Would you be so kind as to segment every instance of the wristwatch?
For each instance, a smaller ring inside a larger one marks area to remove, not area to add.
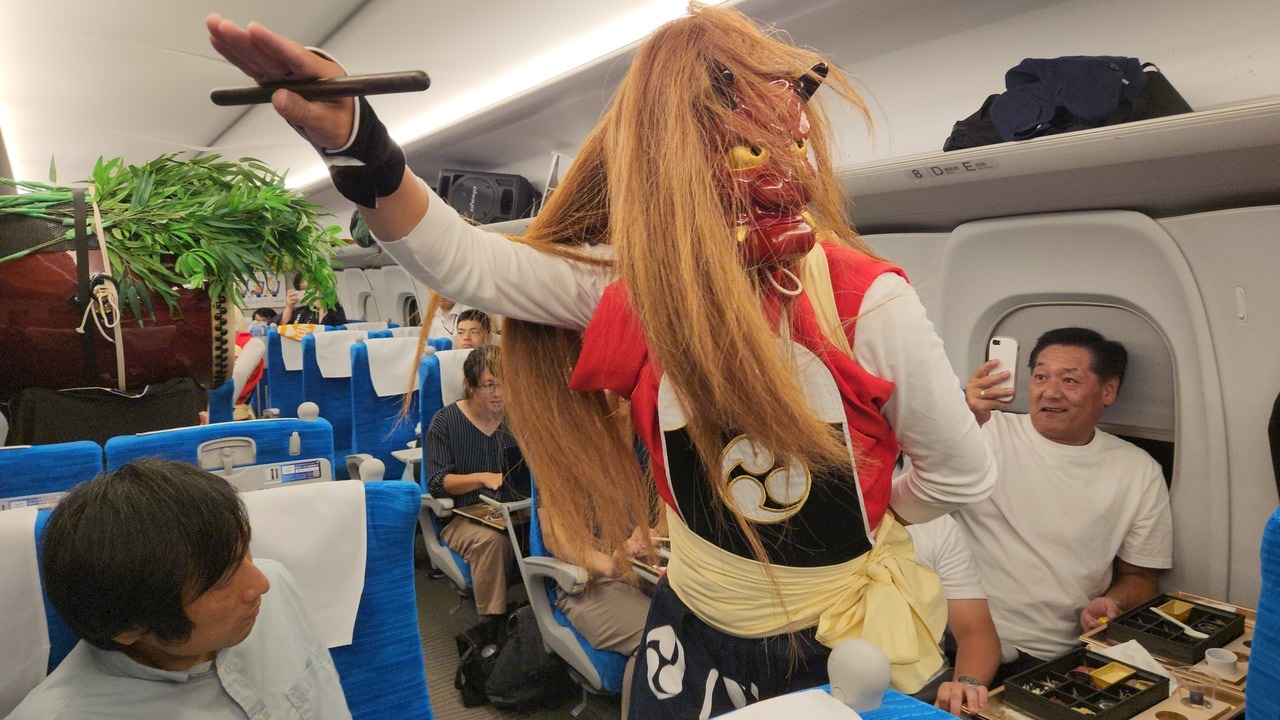
[[[979,687],[984,684],[975,678],[966,675],[955,678],[956,682],[972,686]]]

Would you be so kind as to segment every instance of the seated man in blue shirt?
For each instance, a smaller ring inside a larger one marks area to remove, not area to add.
[[[318,637],[292,578],[281,564],[268,560],[254,561],[249,552],[250,530],[245,507],[226,480],[182,462],[150,460],[125,465],[76,488],[57,505],[44,531],[42,577],[49,599],[68,626],[82,639],[60,665],[9,715],[10,720],[61,718],[289,718],[350,720],[351,716],[330,655]]]

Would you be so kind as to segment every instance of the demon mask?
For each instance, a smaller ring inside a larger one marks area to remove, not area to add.
[[[734,93],[732,72],[723,69],[717,79],[723,95],[732,108],[728,125],[727,177],[733,188],[730,194],[738,200],[730,212],[744,263],[749,267],[771,267],[802,257],[816,244],[816,234],[807,210],[810,198],[809,188],[815,172],[808,155],[809,124],[805,104],[827,74],[827,65],[819,64],[799,80],[775,79],[759,93],[749,95]],[[770,143],[774,150],[750,139],[743,130],[748,127],[753,135],[762,132],[782,140]],[[794,157],[777,157],[782,152],[794,153]]]

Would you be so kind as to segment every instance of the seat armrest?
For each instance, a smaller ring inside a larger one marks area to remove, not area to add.
[[[422,494],[422,503],[427,507],[438,517],[448,517],[452,515],[454,504],[453,498],[436,498],[429,494]]]
[[[494,509],[499,509],[505,507],[509,512],[514,513],[523,510],[529,509],[532,505],[532,500],[527,498],[521,500],[503,503],[496,499],[482,494],[480,498],[484,503]]]
[[[552,557],[542,556],[526,557],[523,562],[533,577],[549,578],[555,581],[560,588],[569,594],[577,594],[584,590],[588,581],[588,575],[585,568],[562,561]]]
[[[370,453],[356,453],[345,456],[348,475],[351,479],[358,479],[364,481],[379,481],[384,479],[385,471],[385,465],[380,459],[374,458]]]

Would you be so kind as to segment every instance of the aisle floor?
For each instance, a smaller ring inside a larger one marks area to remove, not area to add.
[[[421,639],[434,718],[438,720],[507,720],[514,718],[537,720],[570,719],[573,708],[581,701],[581,695],[574,696],[552,709],[518,713],[486,706],[467,708],[462,705],[460,695],[453,685],[458,656],[454,638],[476,622],[474,606],[468,599],[453,613],[448,612],[457,604],[457,595],[451,582],[446,579],[431,579],[427,577],[425,559],[418,539],[419,550],[415,571],[415,582]],[[617,720],[619,713],[619,699],[615,697],[588,696],[588,705],[574,720]],[[526,597],[522,587],[512,586],[510,599],[523,601]]]

